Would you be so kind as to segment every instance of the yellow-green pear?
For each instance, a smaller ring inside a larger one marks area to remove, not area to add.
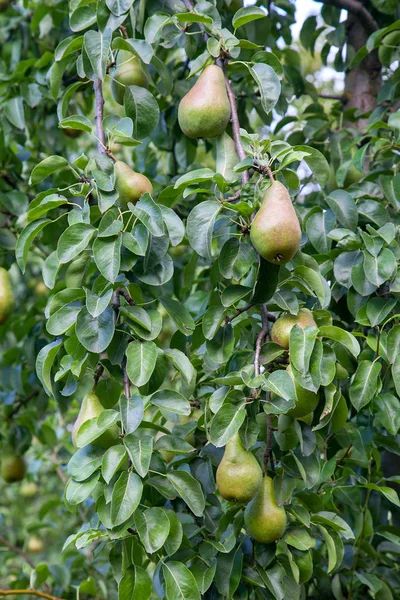
[[[0,266],[0,325],[6,322],[12,313],[14,306],[14,298],[12,290],[8,271]]]
[[[250,234],[251,241],[256,251],[267,261],[278,265],[285,264],[291,260],[295,255],[299,248],[301,239],[301,231],[300,224],[287,189],[281,182],[274,181],[264,194],[261,206],[252,223]]]
[[[36,483],[32,482],[25,482],[20,486],[19,490],[19,494],[24,498],[31,498],[35,496],[38,492],[38,487]]]
[[[280,345],[285,349],[289,349],[290,336],[290,332],[293,326],[297,325],[303,329],[308,326],[317,327],[316,323],[310,310],[306,308],[301,308],[297,315],[287,314],[277,319],[271,330],[271,337],[274,342]]]
[[[10,483],[21,481],[24,477],[27,469],[25,460],[22,457],[14,455],[7,455],[2,458],[1,465],[1,475],[5,482]]]
[[[260,466],[254,455],[243,446],[238,433],[237,432],[226,445],[224,455],[218,467],[216,475],[216,481],[218,489],[222,497],[227,500],[245,503],[249,502],[256,494],[262,480],[262,471]]]
[[[140,59],[136,56],[126,51],[120,51],[117,60],[117,67],[113,74],[111,84],[111,91],[116,102],[123,105],[126,86],[135,85],[147,88],[148,86],[148,80]]]
[[[39,554],[42,552],[43,548],[43,543],[41,539],[36,536],[31,536],[28,541],[27,544],[27,551],[33,554]]]
[[[192,88],[182,99],[179,105],[178,112],[178,118],[181,129],[189,138],[212,138],[217,137],[223,133],[229,123],[231,112],[230,105],[226,90],[224,74],[221,68],[215,65],[209,65],[204,70]]]
[[[153,190],[153,186],[147,177],[134,171],[123,161],[117,161],[114,166],[115,180],[115,188],[119,195],[119,201],[121,208],[126,209],[129,202],[135,204],[143,194],[148,193],[152,194]]]
[[[78,431],[83,424],[89,420],[98,417],[105,409],[95,393],[91,392],[84,396],[79,413],[72,430],[72,440],[74,445],[78,448],[77,439]],[[112,425],[109,430],[104,433],[98,438],[92,442],[95,445],[107,448],[117,443],[119,436],[119,429],[116,425]]]
[[[288,373],[289,373],[293,380],[296,394],[296,403],[295,407],[286,413],[289,416],[295,418],[301,418],[306,416],[313,412],[319,402],[319,395],[300,386],[294,377],[290,364],[286,369]]]
[[[251,502],[246,506],[244,517],[246,527],[251,536],[257,541],[264,544],[268,544],[277,541],[283,534],[287,523],[287,519],[285,509],[276,503],[273,480],[270,476],[265,476],[257,494]]]

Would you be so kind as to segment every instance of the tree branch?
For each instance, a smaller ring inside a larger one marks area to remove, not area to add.
[[[264,456],[264,471],[266,475],[269,462],[271,470],[275,471],[275,466],[272,449],[272,433],[273,429],[272,424],[272,415],[267,413],[266,418],[266,450]],[[266,395],[269,396],[269,394]]]
[[[357,16],[367,32],[372,33],[378,30],[379,28],[378,24],[374,18],[371,14],[360,1],[356,0],[316,0],[321,2],[326,5],[334,6],[347,11]]]
[[[31,589],[11,590],[0,589],[0,596],[4,596],[25,595],[31,595],[47,599],[48,600],[64,600],[46,593]]]
[[[126,289],[122,288],[119,288],[116,290],[119,295],[123,296],[127,303],[132,306],[135,306],[135,302],[134,302]]]
[[[19,554],[32,569],[35,569],[35,565],[27,554],[20,548],[14,545],[7,541],[4,537],[0,535],[0,543],[7,547],[8,549],[17,554]]]
[[[226,89],[231,109],[231,114],[232,130],[236,151],[240,161],[244,160],[246,158],[246,154],[241,143],[240,136],[240,126],[236,104],[236,99],[233,91],[228,77],[224,69]],[[244,185],[249,182],[249,175],[247,169],[241,173],[242,184]]]
[[[7,417],[7,420],[10,420],[14,415],[18,413],[22,406],[26,404],[31,399],[39,394],[39,390],[36,390],[24,398],[18,401],[13,409]]]

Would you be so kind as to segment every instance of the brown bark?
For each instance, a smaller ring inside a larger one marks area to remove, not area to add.
[[[359,112],[363,113],[371,111],[375,109],[377,104],[377,98],[382,81],[381,78],[381,66],[378,56],[377,51],[373,51],[357,66],[346,72],[345,81],[345,109],[357,108]],[[367,41],[369,34],[362,22],[357,16],[350,14],[346,24],[346,39],[348,44],[357,52]],[[356,122],[356,126],[359,131],[364,133],[367,123],[367,118],[361,118]]]

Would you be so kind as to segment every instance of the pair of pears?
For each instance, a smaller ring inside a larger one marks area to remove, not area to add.
[[[14,297],[8,272],[7,270],[1,267],[0,270],[0,325],[4,324],[12,314],[14,306]]]
[[[220,136],[225,130],[229,122],[231,114],[230,105],[226,89],[224,73],[221,68],[215,65],[209,65],[204,70],[194,85],[190,90],[182,99],[179,105],[178,112],[178,118],[179,124],[184,134],[190,138],[194,139],[199,138],[212,138]]]
[[[288,314],[281,317],[275,322],[271,330],[271,337],[274,342],[280,345],[287,350],[289,349],[290,337],[291,329],[296,325],[303,329],[306,327],[318,327],[310,310],[306,308],[301,308],[297,315]],[[285,414],[294,418],[302,418],[312,413],[318,404],[319,400],[318,394],[304,388],[302,388],[294,377],[290,364],[286,370],[293,379],[296,395],[296,406]]]
[[[300,247],[301,237],[301,227],[287,189],[280,181],[274,181],[264,194],[262,204],[251,225],[250,238],[254,248],[265,260],[273,264],[282,265],[292,260]]]
[[[268,544],[276,541],[283,535],[287,522],[285,509],[276,503],[274,488],[272,478],[267,475],[263,476],[260,465],[252,453],[245,449],[237,432],[226,446],[223,458],[218,467],[216,476],[217,486],[222,497],[227,500],[247,503],[244,518],[247,529],[254,539],[261,543]]]
[[[149,83],[146,73],[140,60],[138,57],[127,51],[120,51],[118,54],[116,68],[113,74],[111,82],[111,90],[115,100],[118,104],[123,105],[126,88],[132,85],[148,88]]]
[[[84,396],[78,415],[72,430],[72,440],[75,447],[78,447],[77,440],[78,432],[85,422],[91,419],[96,418],[105,410],[98,397],[95,393],[91,392]],[[120,431],[117,425],[112,425],[109,430],[102,434],[102,435],[92,442],[95,445],[107,448],[118,443]]]

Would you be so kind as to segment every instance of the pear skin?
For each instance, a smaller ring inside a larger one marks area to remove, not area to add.
[[[301,387],[294,377],[292,371],[290,364],[286,370],[290,375],[294,383],[296,395],[296,403],[295,407],[286,413],[289,417],[298,418],[304,417],[314,411],[319,402],[319,395],[316,393]]]
[[[118,104],[123,105],[125,92],[126,87],[132,85],[148,88],[148,79],[141,62],[137,56],[125,51],[119,51],[117,62],[117,67],[113,75],[111,83],[111,89],[113,97]]]
[[[316,323],[310,310],[306,308],[301,308],[297,315],[287,314],[277,319],[271,330],[272,341],[279,344],[285,349],[289,349],[290,336],[290,332],[293,326],[297,325],[303,329],[308,326],[317,327]]]
[[[274,181],[264,194],[263,201],[260,208],[255,217],[251,226],[250,237],[255,250],[267,261],[279,265],[285,264],[291,260],[295,255],[299,248],[301,239],[301,227],[288,192],[285,186],[278,181]]]
[[[257,541],[264,544],[273,543],[282,537],[287,523],[287,519],[285,509],[276,503],[273,481],[269,476],[265,476],[257,494],[251,502],[246,506],[244,517],[245,524],[250,535]]]
[[[79,413],[72,430],[72,439],[73,443],[77,448],[77,437],[80,427],[87,421],[93,418],[97,418],[105,409],[96,394],[92,392],[85,395],[83,399]],[[107,448],[115,444],[118,440],[119,436],[119,430],[116,424],[112,426],[112,427],[98,438],[92,442],[95,445]]]
[[[14,298],[9,277],[8,271],[4,268],[0,268],[0,325],[6,322],[12,313],[14,306]]]
[[[179,105],[178,112],[178,116],[179,124],[184,134],[190,138],[212,138],[217,137],[223,133],[229,123],[231,112],[230,105],[226,90],[224,75],[222,69],[215,65],[209,65],[204,70],[192,88],[182,99]]]
[[[153,186],[147,177],[132,170],[127,164],[122,161],[117,161],[114,166],[115,180],[115,188],[119,195],[119,202],[122,209],[126,209],[129,202],[135,204],[143,194],[148,193],[152,194],[153,190]]]
[[[27,469],[25,460],[22,457],[14,455],[7,455],[2,458],[1,465],[1,476],[5,482],[10,483],[21,481],[24,477]]]
[[[227,500],[245,503],[249,502],[256,494],[262,480],[262,471],[260,466],[256,459],[250,451],[246,450],[241,441],[238,432],[226,445],[224,455],[218,467],[216,475],[216,480],[218,489],[222,497]]]

